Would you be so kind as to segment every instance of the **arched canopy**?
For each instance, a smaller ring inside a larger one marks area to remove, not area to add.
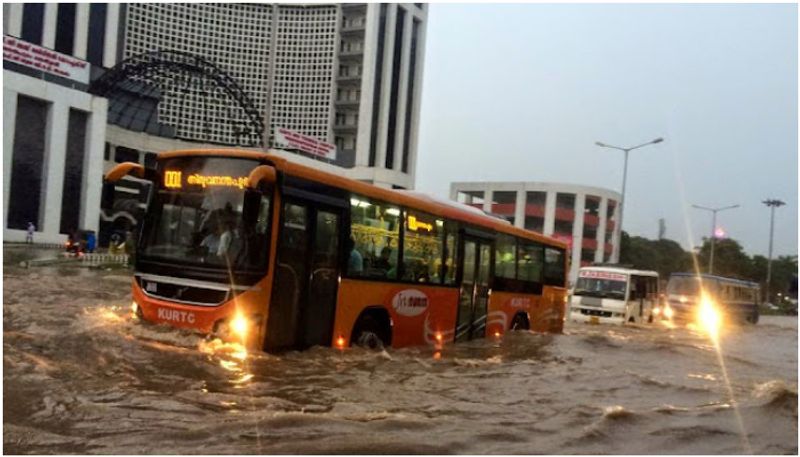
[[[264,122],[258,108],[232,77],[210,62],[199,56],[177,50],[158,50],[136,55],[122,61],[93,82],[88,92],[110,99],[108,122],[130,130],[147,132],[156,135],[177,138],[188,141],[234,146],[258,147],[263,145]]]

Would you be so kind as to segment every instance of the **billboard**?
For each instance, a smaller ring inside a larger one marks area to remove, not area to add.
[[[294,149],[298,150],[330,160],[335,160],[337,151],[335,145],[321,141],[315,138],[292,131],[283,127],[275,127],[275,146],[279,148]]]
[[[12,62],[81,83],[88,84],[90,79],[90,66],[88,62],[77,58],[48,49],[8,35],[4,35],[3,61]]]

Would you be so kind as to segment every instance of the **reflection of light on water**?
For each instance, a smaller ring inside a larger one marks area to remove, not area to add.
[[[700,327],[709,338],[713,344],[731,403],[739,426],[742,445],[746,453],[753,454],[739,410],[737,406],[723,358],[719,336],[719,332],[721,321],[713,308],[703,310],[701,306],[700,313],[700,326],[696,326],[691,323],[686,325],[691,331]],[[677,154],[672,153],[676,182],[682,204],[684,221],[695,273],[699,277],[701,271],[694,244],[694,239],[687,210],[689,206],[686,196],[685,189]],[[708,297],[705,291],[701,289],[701,297]],[[701,305],[703,301],[710,305],[708,300],[701,300]]]

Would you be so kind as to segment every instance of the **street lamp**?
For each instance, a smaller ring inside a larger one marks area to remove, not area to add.
[[[766,300],[771,304],[770,293],[771,273],[771,269],[773,245],[774,223],[774,212],[775,208],[785,205],[785,202],[777,199],[767,199],[761,203],[763,203],[770,208],[771,213],[770,232],[769,246],[767,279],[766,288]]]
[[[716,233],[715,235],[716,225],[716,217],[717,213],[724,210],[737,208],[741,205],[734,205],[718,208],[710,208],[697,205],[691,205],[695,208],[712,212],[712,222],[710,238],[711,242],[711,248],[709,264],[709,274],[713,274],[713,268],[714,256]]]
[[[633,150],[649,145],[659,143],[665,141],[660,137],[651,141],[632,147],[626,148],[610,145],[600,142],[595,142],[596,146],[620,150],[625,152],[624,161],[624,166],[622,186],[622,197],[619,203],[619,218],[617,226],[615,227],[616,237],[616,241],[614,247],[616,261],[619,262],[623,216],[624,203],[625,199],[628,153]]]

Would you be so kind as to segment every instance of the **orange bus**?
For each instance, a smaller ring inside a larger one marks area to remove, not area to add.
[[[145,321],[192,329],[230,341],[242,341],[248,348],[272,351],[321,345],[341,348],[352,345],[399,347],[428,344],[433,346],[488,336],[499,336],[514,328],[556,333],[562,331],[566,301],[567,252],[565,243],[513,226],[472,207],[410,191],[390,190],[297,164],[276,154],[252,151],[212,149],[160,153],[154,169],[131,163],[119,164],[105,175],[110,184],[130,174],[153,182],[136,251],[132,292],[134,313]]]

